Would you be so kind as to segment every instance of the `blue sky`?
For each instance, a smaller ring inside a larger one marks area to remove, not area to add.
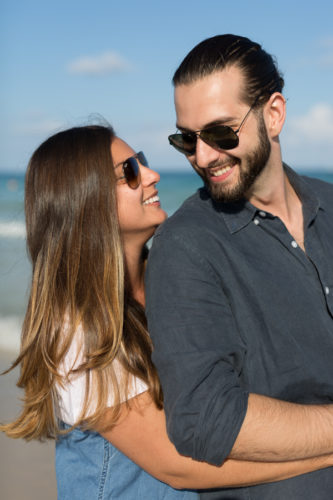
[[[117,133],[136,150],[143,149],[149,158],[151,164],[159,169],[189,169],[185,158],[168,146],[167,135],[175,130],[175,118],[171,80],[174,71],[188,51],[204,38],[223,33],[241,34],[261,43],[266,50],[275,55],[286,80],[285,95],[288,100],[288,117],[281,139],[284,160],[296,168],[315,167],[333,168],[333,4],[331,0],[311,2],[296,0],[274,2],[254,0],[177,0],[154,1],[72,0],[2,0],[0,6],[1,105],[0,124],[0,171],[22,171],[35,148],[49,135],[61,129],[98,120],[103,117],[113,125]]]

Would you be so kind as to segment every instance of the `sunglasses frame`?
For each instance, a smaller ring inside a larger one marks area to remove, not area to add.
[[[142,151],[141,151],[128,158],[123,162],[120,163],[115,167],[122,166],[123,175],[116,180],[120,180],[125,179],[127,184],[131,189],[135,189],[139,186],[141,181],[140,164],[145,167],[149,168],[148,161]]]
[[[169,143],[177,150],[187,156],[191,156],[195,154],[197,142],[198,137],[204,142],[210,146],[217,149],[222,150],[228,150],[233,149],[237,147],[239,143],[239,138],[238,134],[240,131],[245,121],[257,103],[260,96],[258,96],[253,103],[247,112],[236,131],[232,127],[224,125],[216,125],[202,129],[197,131],[193,131],[183,132],[172,134],[168,136]],[[227,132],[225,135],[229,134],[234,141],[235,141],[232,146],[223,147],[218,144],[214,141],[206,137],[205,136],[205,132],[211,133],[211,131],[218,128],[223,129]],[[190,151],[187,151],[175,142],[175,139],[184,135],[182,134],[186,134],[190,137],[192,137],[194,142],[193,147]]]

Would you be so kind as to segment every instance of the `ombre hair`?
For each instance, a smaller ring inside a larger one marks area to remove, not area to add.
[[[152,349],[143,308],[133,297],[126,275],[126,265],[117,213],[116,180],[110,147],[115,134],[111,127],[99,126],[84,126],[60,132],[46,140],[34,153],[29,163],[25,180],[25,208],[28,252],[32,263],[32,279],[29,301],[23,325],[20,354],[10,369],[20,364],[21,371],[17,385],[25,391],[24,404],[20,416],[13,422],[1,427],[9,437],[31,439],[55,438],[59,432],[57,413],[58,399],[56,385],[65,383],[59,369],[79,327],[83,333],[83,362],[73,371],[86,373],[85,403],[80,418],[75,424],[87,429],[92,428],[99,422],[108,404],[110,389],[114,395],[113,411],[107,425],[112,425],[117,421],[122,394],[127,394],[131,375],[139,377],[146,383],[157,406],[162,408],[162,395],[157,375],[150,358]],[[122,364],[124,375],[120,381],[115,371],[115,358]],[[93,414],[87,412],[89,406],[94,408]]]

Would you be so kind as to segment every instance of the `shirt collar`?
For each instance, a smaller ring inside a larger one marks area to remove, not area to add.
[[[285,172],[288,178],[290,183],[294,189],[298,196],[302,202],[304,222],[304,227],[306,227],[315,219],[319,209],[324,210],[324,202],[309,183],[306,179],[306,177],[300,176],[286,164],[283,164]]]
[[[231,203],[223,203],[212,200],[215,211],[220,212],[223,217],[227,227],[231,234],[238,232],[247,226],[255,217],[260,210],[245,199]],[[317,197],[312,188],[304,178],[300,176],[287,165],[283,164],[285,172],[292,186],[302,201],[304,218],[305,225],[307,225],[316,217],[317,213],[320,208],[324,209],[323,202]],[[267,213],[267,218],[275,218],[272,215]]]

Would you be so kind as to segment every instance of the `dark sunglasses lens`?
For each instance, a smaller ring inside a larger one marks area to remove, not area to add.
[[[142,165],[149,168],[149,164],[147,159],[142,151],[139,151],[136,156],[140,163]]]
[[[129,187],[133,189],[137,188],[140,182],[140,172],[139,165],[136,159],[137,158],[131,157],[126,160],[123,165],[123,172],[126,180]]]
[[[218,147],[218,148],[227,150],[237,147],[239,140],[237,135],[231,127],[221,125],[202,130],[200,136],[205,142],[213,147]]]
[[[227,150],[237,147],[239,140],[237,135],[231,127],[221,125],[208,128],[201,131],[200,134],[201,139],[212,147],[216,147]],[[177,133],[169,136],[169,142],[179,151],[187,155],[195,154],[197,138],[196,134],[186,133]]]
[[[197,139],[195,134],[178,133],[174,134],[173,134],[168,137],[169,141],[169,143],[179,151],[187,155],[191,155],[195,153],[196,145],[196,139]]]

